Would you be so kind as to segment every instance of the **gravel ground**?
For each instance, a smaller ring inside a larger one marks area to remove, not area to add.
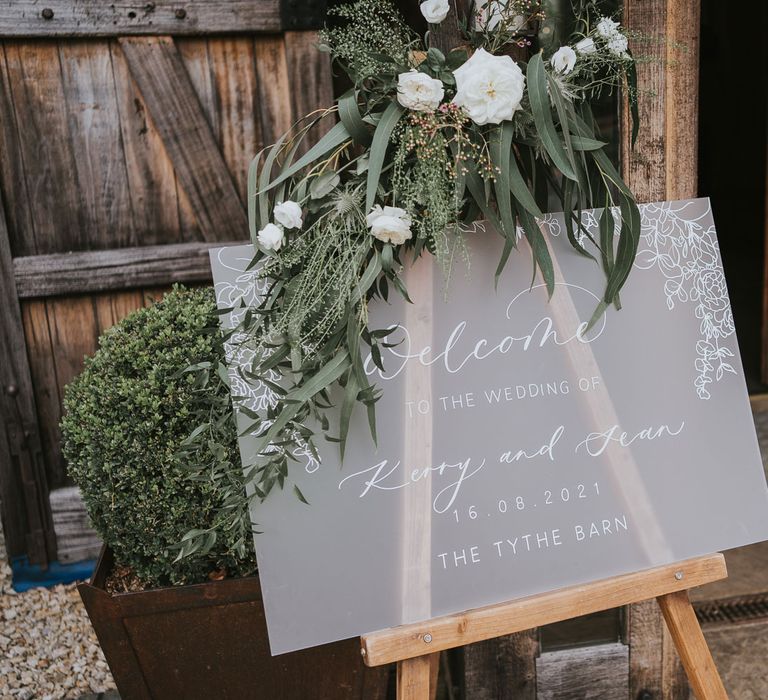
[[[46,700],[78,698],[86,693],[99,693],[114,688],[114,683],[78,593],[74,585],[60,585],[50,589],[38,588],[22,593],[15,593],[11,587],[11,568],[7,565],[3,536],[0,528],[0,700]]]

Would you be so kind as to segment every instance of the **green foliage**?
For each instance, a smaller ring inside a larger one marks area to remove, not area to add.
[[[243,493],[244,487],[227,384],[213,371],[207,379],[202,372],[203,367],[217,368],[223,360],[223,346],[218,330],[213,291],[177,288],[152,307],[135,312],[101,336],[98,352],[86,360],[84,370],[66,389],[62,424],[63,450],[71,475],[81,489],[93,525],[112,548],[119,563],[129,565],[147,585],[183,584],[204,581],[211,571],[225,569],[229,575],[246,575],[256,569],[249,524],[236,528],[219,527],[226,513],[226,499],[232,492]],[[229,463],[227,483],[192,479],[188,464],[178,456],[182,443],[207,415],[206,441],[194,454],[196,463]],[[177,561],[183,536],[191,530],[197,535],[194,547],[185,542],[187,557]],[[200,373],[183,372],[190,365],[198,366]]]
[[[365,407],[372,436],[376,440],[374,406],[379,394],[363,370],[367,356],[383,370],[382,353],[392,329],[375,329],[368,326],[368,303],[396,291],[409,301],[402,274],[403,266],[428,251],[438,258],[448,273],[465,236],[485,230],[484,219],[505,239],[496,279],[523,235],[530,246],[534,280],[539,273],[551,295],[555,292],[554,264],[536,218],[553,205],[565,212],[569,243],[582,255],[603,265],[607,285],[592,322],[611,305],[620,306],[619,293],[633,265],[640,227],[636,202],[607,156],[590,109],[590,100],[626,84],[633,107],[636,93],[634,63],[618,23],[598,13],[594,0],[581,0],[566,47],[577,59],[569,70],[551,63],[558,43],[547,44],[516,68],[527,76],[523,93],[508,119],[473,121],[470,109],[456,105],[457,71],[469,60],[472,48],[506,56],[511,45],[528,46],[518,18],[534,23],[545,18],[539,0],[497,0],[505,15],[500,22],[464,23],[461,44],[446,54],[432,44],[432,30],[423,39],[412,36],[390,0],[354,0],[335,9],[339,24],[322,32],[323,47],[354,84],[330,109],[310,115],[254,159],[249,174],[248,202],[255,255],[250,267],[266,278],[267,294],[239,319],[239,326],[226,338],[249,358],[241,373],[246,381],[261,381],[274,390],[274,401],[263,410],[242,411],[249,418],[252,452],[245,461],[249,499],[265,498],[276,484],[281,489],[289,479],[289,466],[307,453],[316,457],[316,433],[339,443],[342,459],[352,413],[358,403]],[[300,207],[304,216],[301,229],[286,229],[279,249],[259,246],[259,229],[269,223],[275,204],[289,200]],[[582,225],[581,211],[588,207],[617,207],[619,235],[592,240]],[[423,105],[414,104],[399,87],[402,75],[414,72],[423,85],[438,81],[442,96]],[[235,529],[244,529],[248,516],[233,494],[224,515]],[[342,388],[338,433],[326,414],[331,386]],[[308,151],[303,143],[318,120],[339,120]],[[208,437],[197,430],[184,448],[199,453]],[[185,547],[207,546],[207,534],[189,533]],[[217,484],[226,477],[220,461],[207,473]],[[194,371],[202,377],[209,375],[208,367]],[[377,230],[377,216],[388,220]],[[496,59],[509,67],[510,57]]]
[[[331,51],[356,83],[372,77],[377,78],[391,70],[391,62],[405,64],[410,43],[414,41],[411,32],[392,2],[388,0],[359,0],[353,3],[343,4],[330,8],[328,13],[331,18],[337,18],[336,26],[325,28],[320,34],[321,46],[326,50]]]

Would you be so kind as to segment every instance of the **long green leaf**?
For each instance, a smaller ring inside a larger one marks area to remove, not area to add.
[[[258,231],[265,225],[258,213],[258,190],[257,185],[261,153],[258,153],[252,160],[249,167],[247,179],[247,205],[250,236],[252,244],[257,245],[257,239]]]
[[[552,260],[545,240],[538,225],[532,216],[524,210],[520,210],[519,215],[523,228],[532,250],[534,262],[539,266],[550,298],[554,292],[555,284],[554,270]]]
[[[359,145],[367,146],[371,141],[371,133],[361,115],[359,109],[357,99],[357,91],[354,89],[350,89],[339,98],[338,103],[339,117],[350,135]]]
[[[502,226],[502,232],[508,240],[514,241],[516,224],[512,209],[512,201],[509,177],[512,143],[512,132],[510,128],[505,130],[503,125],[494,130],[489,139],[491,160],[497,171],[495,177],[494,188],[496,195],[496,201]],[[512,127],[511,123],[507,122],[508,127]]]
[[[639,236],[641,224],[639,211],[636,203],[632,197],[620,192],[619,199],[622,221],[612,273],[606,287],[605,301],[609,303],[615,302],[618,294],[625,282],[632,268],[636,255],[639,242]]]
[[[552,116],[547,89],[547,80],[541,52],[532,57],[528,64],[527,70],[528,92],[535,124],[544,148],[560,171],[569,178],[577,181],[577,176],[572,167],[556,129]]]
[[[260,455],[276,438],[302,407],[305,402],[340,378],[349,366],[349,358],[346,351],[340,352],[312,377],[286,397],[286,404],[266,433],[257,439],[252,448],[254,455]]]
[[[352,138],[343,123],[337,123],[305,154],[297,161],[284,170],[277,178],[266,185],[265,190],[270,190],[316,160],[325,155],[345,142]]]
[[[398,102],[392,101],[385,110],[376,127],[371,144],[367,177],[366,200],[366,212],[370,211],[373,207],[380,178],[391,134],[405,110]]]

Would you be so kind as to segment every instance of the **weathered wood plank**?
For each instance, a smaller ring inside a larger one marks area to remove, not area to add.
[[[649,59],[638,63],[639,102],[641,129],[634,150],[630,148],[630,119],[626,104],[622,112],[622,173],[638,201],[655,201],[693,197],[697,195],[698,39],[700,3],[696,0],[624,0],[624,21],[635,33],[629,44],[636,56]],[[631,606],[627,619],[627,637],[630,644],[630,697],[639,697],[646,693],[651,697],[672,700],[687,698],[688,694],[683,671],[657,605],[646,602]]]
[[[638,65],[639,102],[641,129],[634,150],[630,148],[629,114],[627,108],[622,111],[622,161],[623,175],[639,201],[655,201],[681,199],[697,196],[698,158],[698,71],[700,4],[699,0],[625,0],[624,21],[635,33],[629,45],[635,54],[644,59]]]
[[[289,81],[285,42],[282,37],[267,37],[255,40],[256,69],[258,74],[258,111],[264,142],[268,144],[274,143],[292,124],[294,120],[291,102],[291,92],[301,92],[307,80],[307,75],[294,84]]]
[[[142,93],[150,115],[162,139],[180,182],[188,198],[205,240],[229,240],[247,237],[247,218],[228,170],[179,54],[169,36],[156,38],[121,38],[120,42],[132,74]]]
[[[118,249],[106,251],[95,251],[22,257],[13,259],[13,270],[19,297],[24,299],[153,286],[164,286],[179,282],[208,282],[211,278],[208,250],[212,247],[228,243],[183,243]]]
[[[141,290],[134,290],[107,294],[101,294],[93,297],[93,304],[96,321],[96,330],[99,335],[120,321],[132,312],[144,307],[144,296]]]
[[[24,173],[24,168],[20,146],[16,113],[11,92],[11,83],[6,62],[6,47],[0,44],[0,155],[0,194],[5,202],[14,203],[5,213],[6,222],[12,255],[18,255],[35,250],[33,221]]]
[[[75,158],[81,219],[87,233],[89,249],[105,249],[137,244],[128,186],[128,179],[119,120],[116,90],[109,45],[104,42],[82,41],[62,41],[59,45],[64,101],[59,107],[66,113],[69,123],[69,134]],[[66,177],[67,173],[56,173],[60,177]]]
[[[16,0],[0,4],[0,35],[8,37],[91,37],[168,34],[173,35],[189,35],[214,33],[279,32],[283,27],[280,0],[152,0],[122,0],[118,2],[106,2],[99,0]]]
[[[317,32],[285,32],[284,39],[286,52],[289,82],[290,86],[301,86],[301,89],[291,88],[290,93],[294,121],[320,109],[329,108],[333,103],[334,97],[330,57],[317,49],[318,37]],[[332,127],[332,121],[327,119],[312,129],[299,150],[300,155],[305,152],[328,130]]]
[[[28,199],[12,205],[29,206],[34,229],[14,231],[13,251],[18,255],[42,254],[68,250],[81,250],[89,247],[87,232],[82,224],[80,208],[80,187],[67,117],[63,106],[65,102],[62,81],[62,72],[57,44],[52,42],[8,42],[5,47],[8,76],[18,125],[17,134],[20,149]]]
[[[256,62],[261,44],[270,45],[276,40],[272,37],[263,37],[256,40],[256,49],[251,38],[210,39],[208,43],[208,48],[216,97],[215,104],[215,122],[219,127],[217,137],[223,156],[232,175],[241,200],[245,204],[247,196],[247,173],[251,158],[263,147],[265,140],[258,118],[259,103],[265,98],[257,93]],[[278,94],[283,90],[288,91],[287,84],[279,82],[282,76],[275,74],[270,81],[270,95]]]
[[[175,42],[180,55],[217,144],[219,144],[221,130],[217,120],[216,98],[213,80],[213,72],[208,50],[208,40],[203,38],[179,38]],[[181,242],[203,241],[204,237],[197,222],[190,202],[177,177],[176,182],[178,200],[181,235]]]
[[[10,556],[28,553],[32,562],[44,564],[55,555],[55,539],[47,495],[48,485],[39,449],[38,420],[20,310],[12,270],[12,259],[2,200],[0,200],[0,358],[0,435],[0,497],[7,550]]]
[[[126,60],[117,42],[110,42],[110,52],[117,99],[118,114],[127,174],[131,214],[136,235],[136,244],[146,246],[164,243],[179,243],[181,238],[176,178],[172,164],[166,153],[161,139],[147,113],[147,108],[140,92],[132,79]]]
[[[625,644],[615,643],[543,653],[536,661],[537,685],[538,689],[537,700],[601,700],[611,698],[629,698],[628,677],[629,649]]]
[[[55,349],[54,358],[57,384],[60,398],[63,397],[64,387],[74,379],[81,370],[84,358],[95,353],[99,331],[93,300],[87,296],[51,298],[46,301],[52,344]]]
[[[538,636],[535,629],[522,632],[469,645],[464,650],[464,696],[476,700],[536,700],[536,657],[538,649]]]
[[[61,417],[61,409],[54,362],[54,352],[50,334],[47,305],[43,299],[23,303],[21,307],[27,354],[30,367],[39,422],[40,439],[45,463],[49,488],[55,488],[65,483],[58,425]]]

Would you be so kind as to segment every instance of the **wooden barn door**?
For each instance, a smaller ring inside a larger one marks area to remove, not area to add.
[[[99,334],[131,311],[150,302],[176,281],[191,283],[209,280],[207,247],[248,238],[245,202],[247,165],[254,154],[307,112],[332,104],[332,86],[327,56],[316,51],[316,29],[322,22],[324,2],[317,0],[202,0],[106,3],[99,0],[17,0],[0,5],[0,467],[0,503],[9,556],[28,554],[33,563],[45,564],[56,557],[48,490],[68,484],[59,442],[62,389],[80,370],[84,356],[94,352]]]

